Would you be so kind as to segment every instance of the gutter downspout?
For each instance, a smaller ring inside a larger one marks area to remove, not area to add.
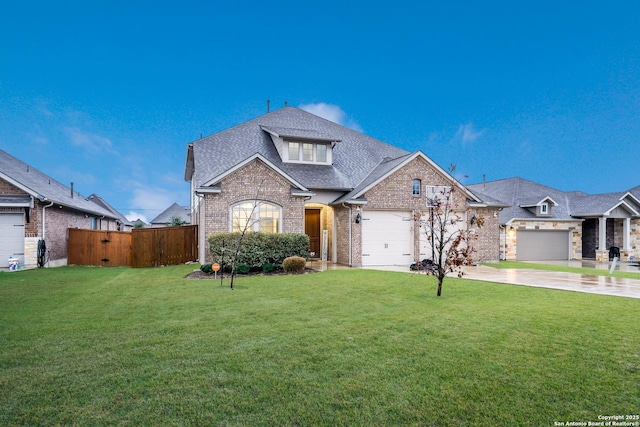
[[[54,204],[53,200],[49,205],[43,206],[42,213],[42,240],[45,240],[46,242],[46,220],[45,209],[53,206]]]

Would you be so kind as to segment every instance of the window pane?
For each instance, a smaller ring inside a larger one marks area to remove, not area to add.
[[[241,232],[247,229],[247,231],[251,231],[252,229],[250,221],[253,209],[253,203],[249,202],[245,202],[237,205],[233,207],[232,214],[232,232]]]
[[[412,182],[412,194],[415,195],[420,195],[421,181],[418,179],[414,179]]]
[[[318,144],[316,150],[317,157],[316,161],[326,163],[327,161],[327,146],[322,144]]]
[[[260,220],[260,231],[267,233],[279,233],[280,211],[278,207],[274,205],[267,203],[261,203],[259,212]]]
[[[288,143],[289,151],[289,160],[299,160],[299,143],[294,142],[290,142]]]
[[[313,161],[313,144],[305,143],[303,145],[303,161]]]

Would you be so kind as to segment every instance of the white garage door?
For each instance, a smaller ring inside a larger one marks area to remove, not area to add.
[[[24,215],[21,213],[0,213],[0,267],[8,267],[8,261],[9,257],[14,257],[19,259],[20,266],[24,264]]]
[[[410,265],[413,261],[413,222],[410,212],[392,211],[364,211],[362,215],[362,265]]]
[[[568,260],[570,257],[569,249],[570,239],[569,231],[545,230],[517,230],[517,247],[516,256],[517,260],[528,261],[561,260]]]

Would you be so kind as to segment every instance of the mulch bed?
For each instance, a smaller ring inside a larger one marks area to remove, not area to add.
[[[218,279],[222,278],[220,272],[217,277],[213,274],[209,274],[205,273],[200,270],[194,270],[194,271],[185,276],[185,278],[190,279],[202,279],[206,280],[211,279]],[[289,274],[283,271],[276,271],[271,273],[255,272],[251,272],[247,274],[236,274],[236,278],[240,277],[255,276],[284,276]],[[305,268],[303,274],[317,273],[319,271],[309,268]],[[230,273],[226,273],[223,277],[225,278],[229,278],[231,277]]]

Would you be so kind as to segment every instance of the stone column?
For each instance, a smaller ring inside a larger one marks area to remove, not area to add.
[[[630,249],[629,243],[630,245],[630,237],[631,219],[626,217],[623,221],[623,248],[621,249],[628,250]]]
[[[596,251],[596,261],[604,262],[609,260],[609,253],[606,247],[606,216],[601,216],[603,217],[598,218],[599,222],[598,239],[599,237],[598,248]]]

